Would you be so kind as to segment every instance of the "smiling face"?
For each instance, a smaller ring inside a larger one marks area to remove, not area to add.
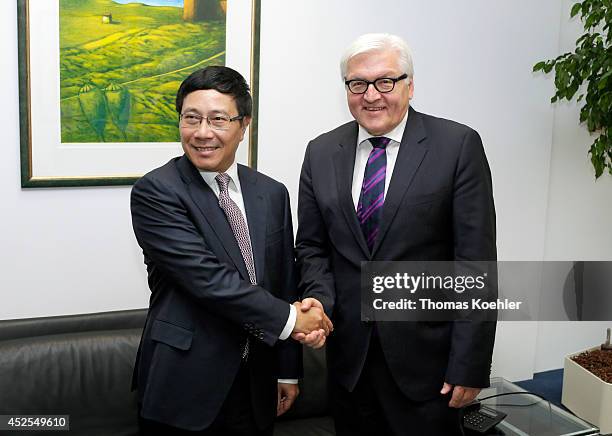
[[[364,94],[353,94],[347,89],[347,98],[349,109],[355,120],[371,134],[377,136],[386,134],[399,124],[408,110],[409,102],[413,95],[413,81],[408,78],[396,83],[394,89],[389,93],[379,93],[372,84]],[[398,65],[398,53],[394,50],[382,50],[380,51],[371,51],[359,54],[351,58],[347,64],[346,80],[361,79],[368,81],[373,81],[379,78],[397,78],[403,74]]]
[[[202,171],[225,172],[235,160],[235,155],[239,144],[250,121],[250,117],[245,117],[242,121],[238,120],[231,122],[228,130],[215,130],[208,126],[207,122],[204,118],[199,127],[180,127],[180,134],[183,150],[195,167]],[[190,93],[183,99],[182,114],[194,114],[205,117],[219,115],[227,116],[231,118],[239,115],[234,98],[230,95],[221,93],[213,89],[199,90]]]

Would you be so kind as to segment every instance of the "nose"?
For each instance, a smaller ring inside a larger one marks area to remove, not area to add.
[[[380,98],[380,94],[378,90],[375,87],[373,83],[369,85],[364,95],[364,99],[369,102],[372,102]]]
[[[203,118],[199,126],[193,135],[197,138],[203,138],[203,139],[215,137],[214,136],[212,129],[208,124],[207,120]]]

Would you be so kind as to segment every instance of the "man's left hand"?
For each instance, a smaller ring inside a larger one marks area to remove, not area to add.
[[[277,416],[284,414],[292,405],[299,394],[299,389],[298,384],[278,383],[278,389]]]
[[[467,387],[456,385],[454,386],[450,384],[445,382],[442,389],[440,393],[444,395],[448,393],[452,390],[452,395],[451,399],[449,403],[449,407],[458,408],[464,407],[475,399],[482,389],[478,388]]]

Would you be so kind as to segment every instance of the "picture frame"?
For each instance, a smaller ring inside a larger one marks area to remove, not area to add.
[[[154,112],[161,106],[165,112],[156,119],[162,119],[166,132],[175,132],[176,140],[154,142],[150,140],[160,126],[156,124],[145,126],[146,122],[132,123],[143,128],[131,127],[130,117],[135,118],[135,108],[144,98],[141,90],[132,91],[126,102],[119,90],[127,94],[125,83],[135,83],[133,76],[122,79],[119,71],[113,76],[114,82],[105,87],[97,71],[89,85],[76,82],[76,88],[68,89],[64,64],[60,71],[60,33],[60,0],[17,0],[18,21],[21,188],[76,187],[130,185],[147,172],[183,153],[178,137],[178,116],[169,102],[174,96],[180,82],[192,71],[207,65],[207,59],[224,57],[226,65],[239,71],[250,85],[253,102],[253,117],[244,139],[238,149],[236,161],[256,168],[257,153],[260,12],[262,0],[201,0],[208,5],[218,1],[225,15],[225,51],[221,54],[207,57],[202,61],[166,72],[155,71],[156,75],[173,74],[173,82],[162,86],[167,87],[165,106],[149,101]],[[131,19],[128,15],[99,13],[99,9],[83,19],[84,27],[92,20],[104,20],[104,24],[119,24],[116,29],[122,29],[121,20],[127,25]],[[68,99],[80,112],[73,118],[62,118],[68,110],[61,104]],[[113,2],[112,7],[130,0],[87,0],[96,5]],[[90,47],[102,44],[117,37],[110,35],[105,40],[88,43]],[[77,128],[70,129],[65,119],[74,120]],[[181,35],[181,25],[175,23],[173,29],[179,29],[173,34]],[[104,117],[87,117],[91,113],[99,114],[102,109]],[[199,0],[184,0],[190,7]],[[82,65],[100,65],[84,60]],[[103,138],[89,141],[92,134],[102,134],[93,138]],[[91,88],[96,90],[96,100],[92,98]],[[182,3],[183,0],[169,0],[168,3]],[[200,53],[193,50],[186,57]],[[193,30],[195,25],[189,22],[189,29]],[[105,32],[119,33],[105,28]],[[165,63],[156,62],[156,68]],[[81,140],[74,131],[83,135]],[[156,76],[151,74],[142,80]],[[149,115],[143,112],[142,119]]]

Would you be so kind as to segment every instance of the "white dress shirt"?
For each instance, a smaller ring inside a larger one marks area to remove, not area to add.
[[[228,192],[229,196],[236,204],[242,213],[248,230],[248,221],[245,209],[236,162],[235,162],[224,172],[230,176],[230,181],[228,187]],[[291,334],[295,326],[297,318],[296,308],[290,303],[290,311],[288,320],[279,337],[280,340],[286,340]],[[220,192],[220,188],[215,178],[220,173],[205,171],[200,171],[201,176],[207,184],[212,190],[218,199]],[[278,383],[286,383],[297,384],[297,379],[279,379]]]
[[[373,148],[369,140],[374,136],[370,134],[359,124],[358,140],[356,146],[356,151],[352,187],[352,197],[355,209],[357,209],[359,201],[366,166],[369,155]],[[387,137],[391,140],[385,148],[387,161],[385,180],[384,196],[386,197],[387,192],[393,172],[402,137],[405,129],[408,115],[408,110],[401,122],[391,131],[381,136]]]

